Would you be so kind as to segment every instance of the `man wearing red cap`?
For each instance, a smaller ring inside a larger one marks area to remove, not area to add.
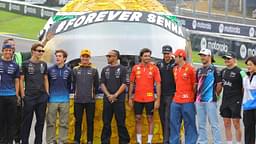
[[[178,144],[180,140],[180,129],[182,120],[184,121],[185,133],[185,143],[194,144],[196,144],[197,138],[198,137],[196,125],[195,120],[195,113],[196,115],[194,103],[195,99],[194,91],[196,75],[194,69],[190,64],[186,62],[186,53],[183,49],[178,49],[175,53],[175,61],[177,65],[173,68],[175,82],[176,84],[176,91],[170,108],[171,114],[170,120],[171,126],[170,144],[171,143]]]

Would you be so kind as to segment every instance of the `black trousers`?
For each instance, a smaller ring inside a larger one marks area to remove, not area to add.
[[[130,137],[127,130],[125,122],[126,115],[125,106],[125,102],[115,102],[111,104],[109,101],[104,101],[103,106],[103,123],[104,123],[101,136],[101,143],[104,144],[108,144],[110,143],[111,131],[111,124],[114,113],[115,115],[116,122],[117,124],[119,140],[119,144],[128,144],[130,141]]]
[[[43,129],[44,127],[45,118],[47,103],[47,101],[40,101],[40,102],[36,99],[30,99],[30,98],[25,96],[24,101],[23,114],[22,125],[21,134],[22,144],[28,144],[29,142],[29,138],[30,130],[33,118],[34,111],[36,116],[35,135],[35,139],[34,144],[42,144]]]
[[[84,108],[86,112],[87,132],[87,142],[93,142],[94,130],[94,125],[95,107],[95,103],[75,103],[74,106],[75,124],[75,135],[74,140],[78,143],[80,143],[81,133],[81,129],[83,116]]]
[[[0,99],[0,135],[0,144],[12,144],[12,143],[14,139],[15,130],[15,126],[16,112],[17,112],[16,107],[16,96],[1,96]]]
[[[243,115],[243,121],[245,129],[244,130],[245,140],[245,144],[255,144],[255,133],[256,117],[256,110],[244,110]]]
[[[15,132],[15,137],[14,135],[15,142],[20,142],[21,140],[21,130],[22,116],[22,105],[18,105],[17,108],[16,122],[15,127],[16,125]]]
[[[169,144],[170,130],[170,106],[172,99],[171,101],[171,97],[170,95],[168,96],[161,96],[160,102],[159,113],[162,129],[163,137],[163,143],[165,144]]]

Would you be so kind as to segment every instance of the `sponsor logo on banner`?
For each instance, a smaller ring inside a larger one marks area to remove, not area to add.
[[[227,34],[235,36],[243,36],[256,38],[256,27],[254,26],[238,24],[238,23],[219,22],[217,21],[192,19],[192,18],[178,16],[179,19],[187,22],[183,25],[183,26],[189,29],[194,30],[205,32],[216,33],[220,33]]]
[[[1,3],[0,1],[0,8],[4,8],[4,10],[7,6],[7,4],[5,3]]]
[[[250,37],[254,37],[255,33],[255,30],[252,26],[249,30],[249,35]]]
[[[207,41],[205,37],[204,36],[201,40],[200,45],[201,45],[201,49],[206,49],[207,47]]]
[[[192,24],[192,28],[195,29],[196,29],[197,25],[197,21],[195,20],[193,20]]]
[[[55,15],[56,12],[54,11],[49,10],[45,9],[41,9],[40,16],[44,18],[46,17],[50,17]]]
[[[76,28],[77,28],[92,24],[104,22],[124,22],[139,23],[143,23],[152,24],[158,26],[179,36],[184,37],[182,26],[175,22],[169,19],[164,15],[162,15],[154,13],[137,11],[112,10],[110,11],[100,11],[87,13],[85,14],[69,20],[63,21],[54,25],[54,30],[53,30],[56,34],[72,30]]]
[[[56,14],[55,13],[54,11],[50,11],[45,9],[43,12],[44,17],[50,17]]]
[[[241,32],[240,28],[241,27],[229,25],[220,24],[219,27],[219,33],[226,33],[239,34],[241,33],[240,30]]]
[[[26,13],[30,14],[34,14],[34,16],[37,12],[37,9],[32,7],[25,6],[24,10],[24,14],[28,14]]]
[[[224,42],[220,42],[216,40],[211,39],[207,39],[204,37],[202,37],[200,44],[201,45],[201,49],[205,49],[205,48],[213,50],[220,52],[228,52],[228,45]]]
[[[193,20],[192,24],[192,28],[195,29],[200,29],[211,30],[212,28],[212,27],[211,23],[205,22],[206,21],[201,21]]]
[[[247,49],[245,45],[246,44],[242,44],[240,47],[240,57],[243,59],[245,59],[247,55]]]
[[[224,31],[224,24],[220,24],[219,27],[219,33],[223,33]]]
[[[20,5],[12,4],[10,7],[11,10],[20,11],[21,10],[21,6]]]
[[[248,56],[256,56],[256,49],[252,47],[250,48],[248,48]]]

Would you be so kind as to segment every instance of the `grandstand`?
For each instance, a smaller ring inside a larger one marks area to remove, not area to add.
[[[166,6],[169,10],[175,14],[190,17],[194,17],[198,18],[214,20],[231,22],[238,23],[242,23],[251,25],[255,25],[256,21],[256,1],[254,0],[160,0],[160,2]]]

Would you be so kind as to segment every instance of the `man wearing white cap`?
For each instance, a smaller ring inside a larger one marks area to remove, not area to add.
[[[201,50],[198,55],[200,56],[202,64],[202,67],[198,68],[196,74],[196,81],[197,85],[196,90],[196,107],[198,118],[198,132],[199,136],[197,142],[199,144],[206,144],[210,143],[207,137],[206,122],[208,118],[209,122],[209,123],[211,127],[213,136],[213,142],[214,144],[218,144],[222,143],[221,136],[217,114],[217,97],[220,93],[221,89],[221,78],[218,76],[216,68],[212,63],[214,60],[211,53],[211,50],[207,49],[201,49]]]

